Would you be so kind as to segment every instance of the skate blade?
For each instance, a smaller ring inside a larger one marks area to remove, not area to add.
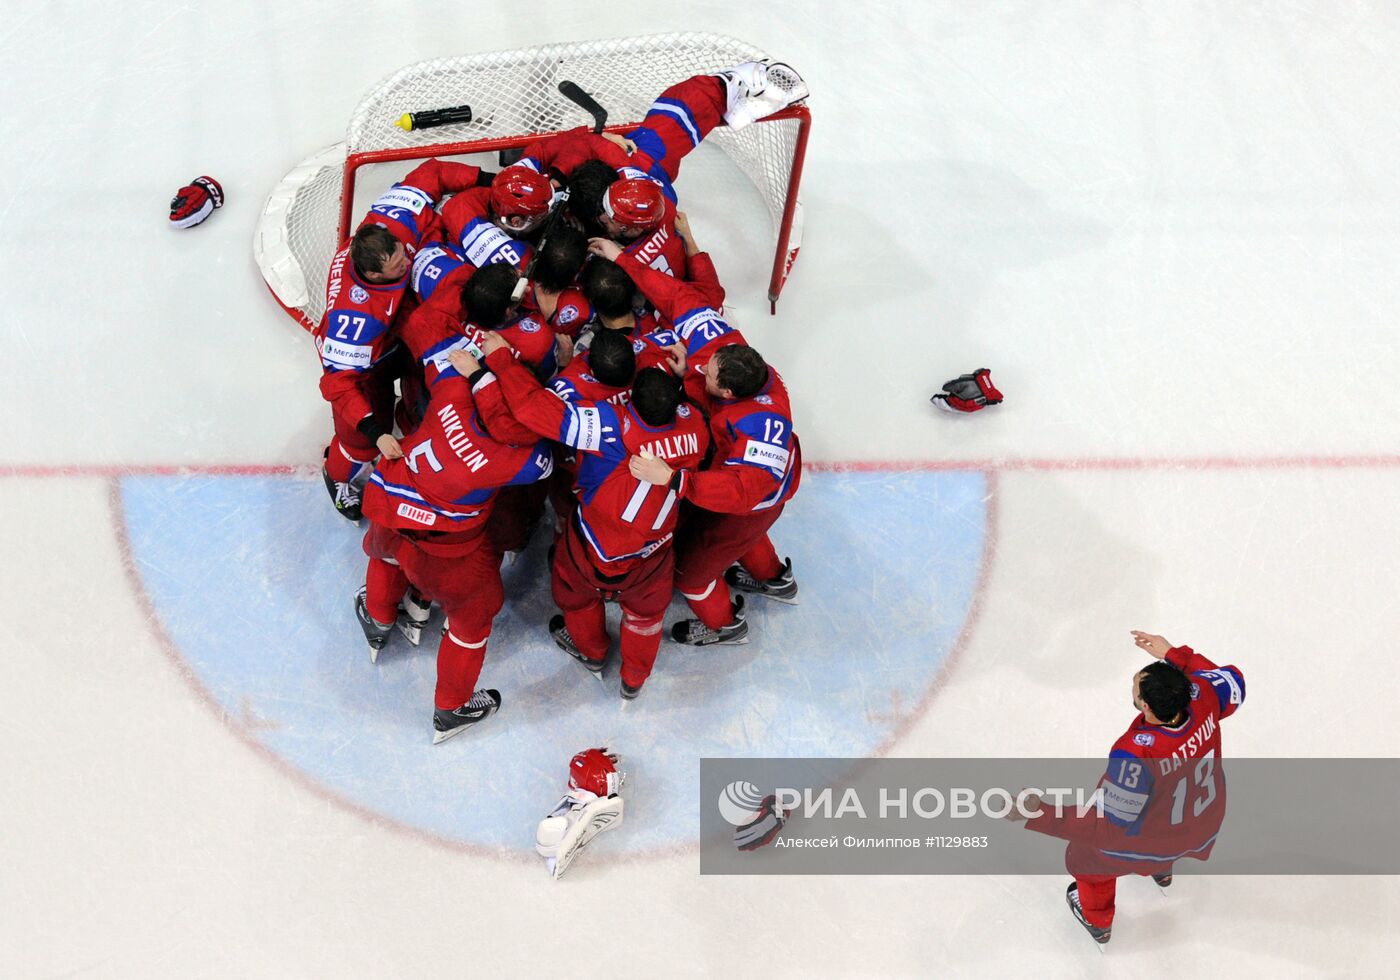
[[[556,642],[556,647],[568,657],[569,659],[595,678],[602,684],[606,670],[606,661],[598,665],[597,671],[590,668],[587,663]]]
[[[598,681],[600,685],[604,683],[604,676],[605,670],[602,668],[595,670],[590,669],[584,664],[575,658],[571,658],[577,663],[579,667]]]
[[[447,731],[438,731],[434,726],[434,733],[433,744],[438,744],[466,731],[476,727],[494,715],[499,708],[492,710],[475,721],[457,726]]]
[[[438,731],[434,728],[433,745],[439,744],[473,727],[473,723],[453,728],[447,731]]]
[[[370,645],[369,648],[368,646],[371,664],[377,664],[377,662],[381,649]]]

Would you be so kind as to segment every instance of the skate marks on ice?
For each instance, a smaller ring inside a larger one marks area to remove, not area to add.
[[[982,473],[810,473],[775,532],[780,554],[791,555],[802,592],[797,607],[750,599],[751,642],[745,646],[692,649],[664,642],[655,672],[638,700],[624,705],[617,691],[616,648],[601,686],[554,646],[545,626],[555,609],[549,596],[543,527],[525,552],[502,569],[508,600],[494,627],[481,684],[502,690],[504,706],[482,729],[437,747],[430,744],[438,612],[418,649],[396,636],[372,665],[353,615],[353,596],[365,573],[359,532],[328,508],[319,478],[220,475],[127,477],[118,483],[113,505],[138,591],[197,691],[245,741],[287,766],[332,800],[455,847],[523,857],[530,852],[535,824],[562,788],[569,756],[588,745],[607,744],[623,754],[629,775],[629,830],[603,848],[640,855],[687,848],[698,833],[698,765],[704,756],[857,756],[885,752],[921,711],[974,606],[988,533],[990,483]],[[610,607],[610,629],[616,638],[617,609]],[[668,624],[683,614],[678,602],[667,616]]]

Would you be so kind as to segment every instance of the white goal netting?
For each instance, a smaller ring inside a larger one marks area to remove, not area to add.
[[[372,89],[354,110],[345,141],[313,155],[286,176],[268,198],[255,233],[254,252],[261,271],[278,302],[307,328],[313,330],[324,312],[325,279],[332,255],[348,234],[356,171],[365,164],[492,151],[522,146],[538,136],[592,123],[590,117],[558,92],[559,81],[574,80],[609,111],[609,128],[624,128],[641,120],[653,99],[666,87],[691,76],[766,57],[760,50],[734,39],[709,34],[687,33],[555,45],[426,61],[399,70]],[[767,207],[774,254],[768,299],[775,302],[799,243],[801,220],[797,191],[809,117],[805,106],[793,107],[736,132],[720,126],[707,139],[734,161],[759,192]],[[407,132],[393,125],[404,113],[462,105],[473,108],[472,122]]]

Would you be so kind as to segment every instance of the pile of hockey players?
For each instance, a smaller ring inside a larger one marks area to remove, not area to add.
[[[324,480],[339,513],[365,526],[366,577],[354,607],[374,660],[397,633],[416,646],[437,603],[445,617],[437,660],[433,741],[440,742],[491,716],[503,703],[499,690],[478,687],[494,618],[505,602],[500,570],[504,553],[522,549],[535,528],[552,529],[550,587],[558,612],[546,626],[558,647],[601,677],[610,651],[604,603],[621,606],[619,690],[624,699],[637,698],[654,666],[673,589],[685,596],[694,617],[671,624],[670,639],[688,645],[746,642],[745,594],[793,603],[798,592],[790,561],[780,561],[767,533],[798,487],[802,458],[781,377],[724,317],[724,289],[677,203],[673,185],[682,159],[716,126],[741,127],[806,97],[803,81],[786,65],[749,63],[716,74],[692,77],[662,92],[639,127],[621,136],[574,130],[539,140],[499,173],[438,159],[422,163],[381,196],[329,267],[326,316],[316,335],[324,370],[320,388],[332,408],[335,433],[326,453]]]

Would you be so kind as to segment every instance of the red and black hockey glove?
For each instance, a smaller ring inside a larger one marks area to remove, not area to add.
[[[202,222],[216,209],[224,205],[224,195],[220,184],[209,176],[199,176],[179,190],[170,205],[170,220],[175,228],[185,228],[192,227]]]
[[[758,812],[753,820],[735,828],[735,846],[742,851],[755,850],[768,844],[775,838],[785,823],[785,818],[782,812],[777,806],[775,796],[769,795],[764,799]]]
[[[969,413],[978,411],[988,405],[995,405],[1002,402],[1003,396],[991,381],[989,369],[983,368],[972,374],[966,374],[943,385],[943,391],[931,397],[931,401],[937,407],[946,411]]]

